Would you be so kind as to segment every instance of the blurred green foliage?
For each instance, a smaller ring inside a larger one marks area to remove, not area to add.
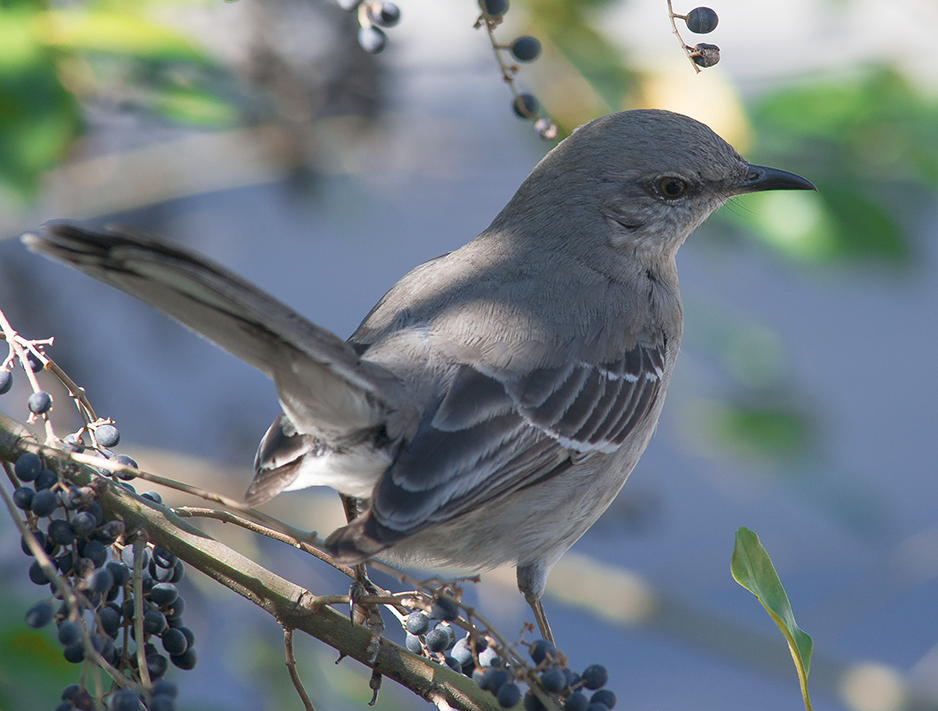
[[[908,262],[915,253],[914,239],[909,230],[924,207],[932,203],[938,186],[938,103],[921,92],[897,71],[888,67],[869,67],[851,78],[823,77],[765,96],[752,107],[752,119],[756,132],[754,156],[761,162],[773,162],[810,177],[820,190],[816,196],[779,193],[766,197],[749,196],[739,202],[756,215],[754,236],[788,257],[813,263],[859,259],[899,264]],[[727,211],[722,218],[740,222],[740,215]]]
[[[173,121],[203,125],[223,125],[236,119],[236,111],[218,93],[218,81],[211,81],[222,73],[212,58],[176,30],[144,17],[148,3],[126,3],[120,6],[94,1],[59,8],[41,0],[8,0],[0,4],[0,184],[6,193],[25,203],[36,197],[41,174],[64,161],[71,145],[82,131],[80,100],[93,100],[116,86],[130,102]]]

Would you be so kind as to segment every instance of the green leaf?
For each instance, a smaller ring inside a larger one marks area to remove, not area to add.
[[[807,689],[807,683],[813,642],[810,636],[798,627],[788,598],[769,557],[755,533],[741,526],[736,532],[731,567],[733,579],[755,595],[786,638],[798,674],[806,710],[811,711],[811,705]]]
[[[49,11],[49,32],[47,40],[50,45],[60,49],[78,52],[101,52],[150,60],[157,60],[210,62],[208,56],[197,48],[183,35],[166,26],[132,15],[103,11],[99,12],[78,8]]]
[[[0,182],[21,200],[27,201],[34,196],[41,172],[54,166],[62,160],[80,128],[78,108],[73,96],[62,86],[56,71],[55,55],[43,42],[43,13],[24,7],[0,8]]]

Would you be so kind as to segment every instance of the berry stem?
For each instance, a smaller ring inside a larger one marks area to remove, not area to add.
[[[666,0],[668,9],[669,17],[673,33],[678,39],[685,54],[690,62],[696,73],[700,73],[701,70],[694,60],[692,55],[693,51],[683,40],[678,30],[675,22],[675,18],[686,19],[686,16],[674,14],[672,6],[672,0]]]
[[[45,364],[48,360],[33,347],[29,347],[29,343],[14,330],[2,311],[0,309],[0,327],[10,347],[16,354],[34,393],[42,390],[35,375],[28,366],[27,347]],[[30,419],[42,417],[46,432],[46,441],[51,441],[57,438],[47,414],[36,416],[31,414]],[[47,342],[51,343],[51,339]]]

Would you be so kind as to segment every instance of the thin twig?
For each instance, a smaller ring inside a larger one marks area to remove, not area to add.
[[[667,0],[668,11],[673,33],[678,39],[685,54],[692,65],[696,73],[700,73],[701,69],[696,63],[693,58],[693,50],[685,43],[678,30],[675,22],[675,18],[678,17],[683,19],[685,16],[677,15],[673,12],[672,5],[672,0]]]
[[[294,651],[293,636],[293,629],[287,626],[283,626],[285,647],[286,665],[291,679],[304,705],[306,711],[316,711],[309,696],[304,687],[296,669],[296,660]]]
[[[227,511],[202,507],[181,506],[170,509],[182,518],[209,518],[236,525],[258,534],[286,544],[304,551],[323,561],[351,578],[354,578],[354,570],[349,566],[337,563],[327,554],[315,547],[285,532],[291,529],[287,524],[282,524],[284,531],[280,531],[249,520]]]

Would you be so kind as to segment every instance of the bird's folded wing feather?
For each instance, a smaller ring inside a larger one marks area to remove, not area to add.
[[[23,240],[29,248],[62,261],[153,306],[275,380],[285,409],[300,432],[329,436],[381,423],[399,386],[396,378],[380,367],[362,362],[353,349],[334,334],[313,324],[260,289],[196,253],[145,234],[125,228],[110,228],[100,233],[64,223],[47,224],[42,233],[24,235]]]
[[[665,344],[656,345],[639,344],[612,362],[591,363],[579,361],[556,367],[539,368],[511,376],[487,374],[470,365],[461,365],[457,376],[437,408],[425,414],[416,434],[377,486],[373,512],[382,538],[393,540],[478,507],[486,501],[529,486],[562,472],[575,460],[597,453],[610,453],[619,448],[634,429],[648,417],[662,384]]]

